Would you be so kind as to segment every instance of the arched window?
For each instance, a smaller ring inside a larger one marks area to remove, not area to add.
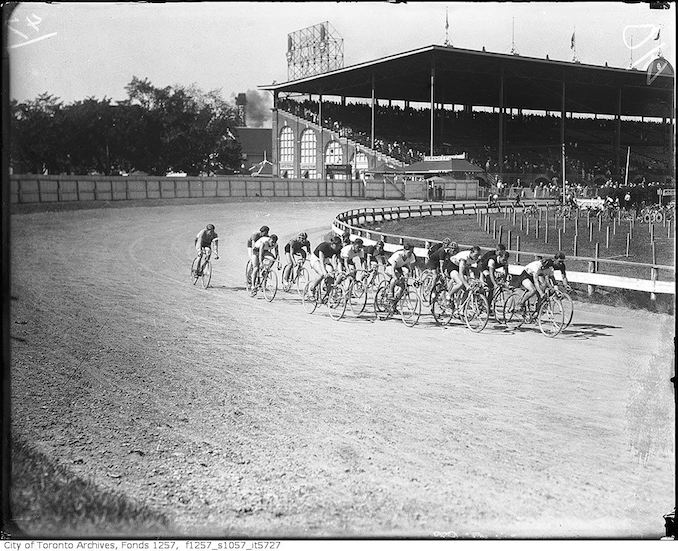
[[[285,162],[294,163],[294,134],[291,128],[287,127],[284,127],[280,134],[280,162]]]
[[[311,167],[315,168],[316,164],[316,150],[317,140],[315,131],[311,129],[306,129],[301,136],[301,158],[300,160],[302,167],[310,168]]]
[[[280,137],[279,141],[280,145],[280,167],[281,173],[286,173],[288,178],[294,178],[294,166],[295,152],[294,133],[291,128],[285,126],[280,133]]]
[[[328,143],[326,148],[325,159],[325,165],[339,164],[343,164],[343,154],[341,146],[339,142],[335,140]]]

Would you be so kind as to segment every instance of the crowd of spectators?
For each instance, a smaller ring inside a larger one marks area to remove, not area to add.
[[[486,111],[441,110],[436,113],[436,155],[466,153],[470,161],[491,173],[545,174],[550,178],[561,175],[560,117],[549,115],[519,114],[505,114],[504,119],[505,146],[501,168],[496,145],[498,135],[499,113]],[[595,118],[572,118],[567,120],[566,173],[582,181],[591,181],[600,177],[618,182],[624,179],[625,155],[620,159],[615,159],[613,143],[617,124],[615,120]],[[409,164],[422,159],[428,152],[430,125],[430,110],[379,104],[375,110],[375,138],[374,149]],[[621,124],[621,136],[620,143],[631,146],[629,174],[642,174],[649,178],[658,178],[668,173],[668,134],[671,130],[669,124],[623,120]],[[363,103],[348,103],[344,105],[332,102],[323,102],[322,123],[318,121],[318,103],[310,100],[300,101],[285,99],[279,101],[279,107],[300,117],[319,124],[370,148],[371,107]]]

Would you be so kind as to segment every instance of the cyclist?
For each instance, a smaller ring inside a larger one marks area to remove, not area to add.
[[[261,237],[268,236],[270,230],[268,226],[264,225],[258,230],[260,231],[255,232],[248,238],[247,243],[248,256],[251,262],[250,270],[247,275],[248,281],[251,281],[252,270],[254,266],[256,261],[255,256],[253,249],[253,244],[261,238]]]
[[[196,275],[200,276],[206,263],[210,258],[212,251],[215,255],[215,259],[219,259],[218,252],[218,237],[213,224],[207,224],[207,226],[199,232],[195,238],[194,243],[199,259]]]
[[[362,238],[356,238],[351,244],[343,246],[339,255],[339,260],[340,266],[346,274],[351,274],[355,276],[355,271],[362,268],[362,260],[364,259],[363,242]],[[337,279],[337,283],[340,283],[343,278],[341,273]]]
[[[406,268],[410,271],[412,271],[416,262],[416,257],[414,253],[414,245],[409,243],[404,245],[402,250],[397,251],[390,256],[388,260],[388,264],[385,271],[386,276],[389,280],[388,293],[388,298],[392,299],[394,295],[395,286],[398,279],[403,276],[403,268]]]
[[[300,258],[305,260],[307,256],[306,253],[311,254],[311,246],[306,232],[300,232],[299,235],[291,240],[285,245],[284,250],[287,261],[283,271],[282,278],[284,283],[288,283],[293,267]]]
[[[496,248],[485,253],[478,259],[476,273],[481,282],[487,285],[488,289],[488,297],[491,298],[495,288],[498,284],[496,278],[495,271],[501,268],[504,273],[504,277],[508,279],[509,273],[508,260],[509,254],[506,250],[506,246],[500,243]]]
[[[425,265],[425,269],[435,270],[437,274],[444,270],[444,268],[452,256],[456,254],[459,250],[458,244],[456,242],[452,242],[449,238],[445,238],[440,246],[434,249],[435,245],[430,248],[426,264]]]
[[[343,233],[341,238],[342,242],[343,245],[347,245],[351,243],[350,238],[350,232],[347,228]]]
[[[373,263],[375,263],[382,266],[386,264],[385,251],[384,246],[385,246],[384,242],[380,240],[374,245],[370,245],[362,248],[365,254],[365,262],[366,266],[372,266]]]
[[[472,264],[476,262],[480,257],[481,251],[479,246],[475,245],[470,249],[461,251],[454,255],[450,259],[450,281],[448,285],[448,291],[446,297],[448,301],[451,301],[453,296],[463,287],[467,288],[469,287],[467,274]]]
[[[254,273],[253,289],[256,289],[259,282],[259,275],[261,267],[266,260],[270,266],[274,261],[278,260],[278,269],[280,269],[280,265],[278,245],[278,236],[274,234],[268,236],[262,236],[255,242],[252,245],[255,262],[253,267]]]
[[[337,257],[341,251],[342,239],[338,236],[333,236],[329,242],[323,242],[318,245],[313,252],[313,254],[310,258],[310,263],[311,267],[317,276],[312,282],[309,288],[309,292],[312,296],[317,286],[324,277],[332,275],[336,269],[336,265]]]
[[[520,284],[529,292],[525,293],[519,302],[520,309],[524,308],[526,302],[533,296],[538,293],[540,297],[543,296],[546,288],[554,289],[554,269],[558,269],[561,273],[563,281],[569,291],[570,287],[566,277],[565,262],[565,254],[560,250],[553,258],[541,259],[533,261],[525,266],[520,276]]]

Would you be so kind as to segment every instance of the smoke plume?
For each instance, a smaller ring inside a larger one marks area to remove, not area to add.
[[[273,106],[272,97],[270,93],[256,90],[247,90],[246,95],[247,99],[246,114],[247,127],[259,128],[270,127],[271,119],[271,110]]]

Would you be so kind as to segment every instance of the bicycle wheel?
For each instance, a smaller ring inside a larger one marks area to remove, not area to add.
[[[303,295],[306,285],[310,280],[310,272],[306,267],[302,267],[297,274],[296,283],[297,290],[300,295]]]
[[[277,292],[278,286],[278,282],[277,273],[274,271],[269,269],[266,273],[263,280],[261,285],[263,289],[264,296],[267,301],[271,302],[275,297]]]
[[[430,300],[431,292],[435,283],[436,277],[435,271],[431,270],[425,270],[422,275],[421,282],[421,295],[422,299],[425,304],[429,304]]]
[[[538,323],[541,333],[549,337],[554,337],[561,332],[565,325],[564,311],[562,302],[556,296],[551,296],[544,300],[541,304],[538,315]]]
[[[504,287],[500,287],[495,289],[492,300],[492,315],[496,322],[500,324],[505,324],[504,311],[504,307],[508,299],[512,294],[511,290]]]
[[[387,285],[385,281],[379,284],[375,293],[373,304],[374,308],[374,314],[378,320],[385,320],[392,315],[392,308],[390,308],[387,297]]]
[[[567,292],[559,291],[558,296],[562,303],[564,314],[564,320],[565,324],[563,329],[567,328],[571,324],[573,317],[574,310],[573,301],[571,297]]]
[[[483,294],[477,293],[472,293],[468,300],[467,300],[463,315],[467,328],[473,332],[481,332],[486,326],[488,322],[490,313],[487,299]]]
[[[245,270],[245,281],[246,289],[247,291],[251,291],[251,286],[250,273],[252,268],[252,264],[251,260],[248,260]]]
[[[503,313],[504,324],[511,330],[515,330],[522,326],[526,321],[524,313],[519,306],[521,297],[523,293],[517,292],[513,292],[508,298],[505,303]]]
[[[191,267],[191,279],[193,284],[195,285],[200,277],[197,274],[197,270],[199,261],[199,257],[195,257],[193,261]]]
[[[302,305],[307,314],[313,314],[317,307],[318,303],[318,298],[320,287],[320,283],[316,288],[311,294],[310,287],[311,283],[309,282],[304,286],[304,291],[302,295]]]
[[[212,267],[211,263],[208,259],[203,267],[202,272],[201,281],[203,288],[207,288],[210,284],[212,272]]]
[[[363,282],[359,281],[354,281],[352,285],[349,286],[349,295],[350,307],[353,314],[357,316],[363,313],[366,306],[368,292]]]
[[[402,322],[408,327],[412,327],[417,324],[421,314],[421,299],[418,290],[408,285],[405,289],[398,303]]]
[[[330,317],[336,321],[340,320],[344,315],[346,308],[346,296],[342,286],[334,284],[329,291],[327,299],[327,304]]]
[[[448,325],[451,321],[454,315],[454,309],[452,303],[446,299],[445,290],[438,291],[434,289],[431,295],[430,303],[431,305],[431,311],[436,322],[441,325]]]

